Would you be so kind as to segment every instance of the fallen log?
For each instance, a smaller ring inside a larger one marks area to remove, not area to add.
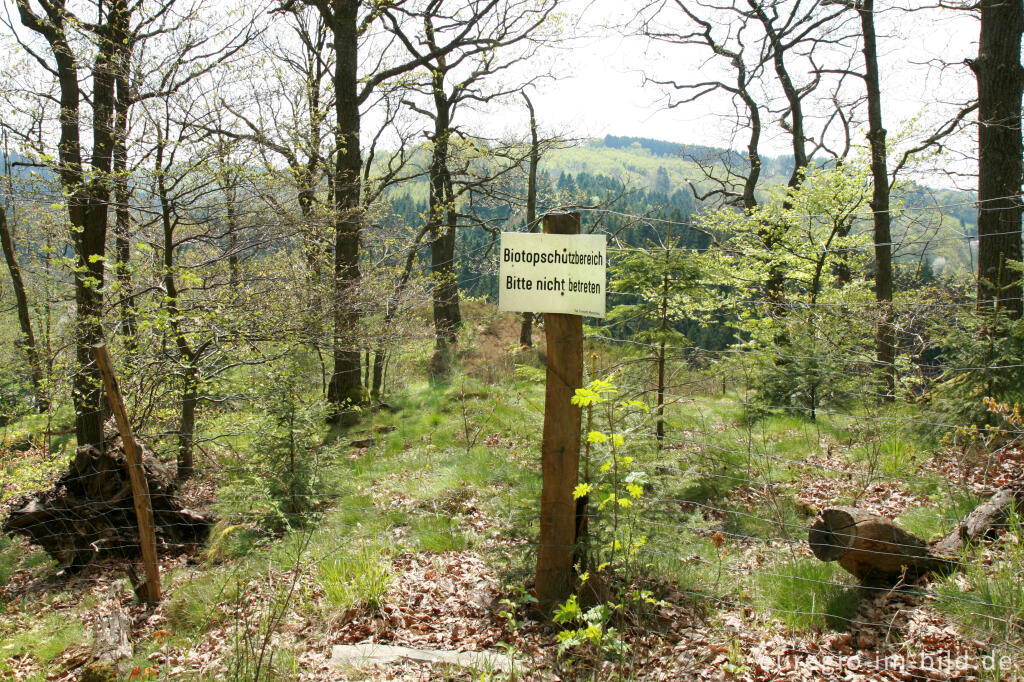
[[[16,503],[0,528],[4,533],[21,535],[42,548],[64,568],[74,571],[102,558],[115,557],[134,559],[140,555],[139,537],[127,462],[120,438],[113,429],[107,429],[106,447],[102,451],[92,446],[79,447],[68,469],[51,488],[24,497]],[[170,472],[151,452],[140,444],[143,470],[148,482],[156,530],[158,549],[166,552],[200,544],[205,540],[214,520],[212,515],[185,509],[175,496],[176,484]]]
[[[824,510],[809,528],[808,541],[814,556],[822,561],[837,561],[843,568],[866,584],[894,584],[904,578],[915,578],[934,571],[952,570],[957,566],[960,552],[968,546],[994,534],[1006,521],[1011,509],[1024,507],[1024,490],[1003,489],[976,508],[947,535],[934,543],[928,543],[899,527],[890,519],[852,507],[837,507]]]
[[[117,604],[108,613],[99,616],[94,623],[93,632],[92,653],[94,661],[103,664],[115,664],[122,659],[129,658],[134,654],[130,639],[130,620],[128,614]]]
[[[989,500],[977,507],[946,536],[930,546],[934,553],[946,555],[957,555],[966,547],[987,538],[996,539],[999,527],[1004,525],[1013,508],[1020,512],[1024,503],[1024,489],[1003,489],[994,494]]]

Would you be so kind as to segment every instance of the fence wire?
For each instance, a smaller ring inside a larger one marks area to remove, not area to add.
[[[805,663],[815,647],[841,631],[882,633],[882,644],[861,661],[877,679],[951,679],[926,669],[889,670],[881,663],[889,654],[940,651],[924,634],[892,626],[896,619],[926,618],[950,628],[972,657],[963,679],[981,677],[980,657],[991,650],[1010,656],[1015,676],[1024,659],[1024,567],[1015,543],[1024,540],[1016,518],[1001,522],[993,535],[947,560],[947,574],[907,578],[900,586],[861,584],[833,564],[819,564],[808,547],[807,528],[828,506],[846,504],[942,535],[953,531],[970,510],[999,489],[1024,487],[1020,427],[986,424],[983,444],[957,445],[966,425],[929,417],[911,392],[878,406],[870,389],[848,404],[804,406],[754,397],[734,359],[813,361],[840,369],[872,386],[878,369],[940,371],[945,380],[972,372],[996,379],[1024,366],[1016,363],[886,365],[871,355],[785,353],[773,348],[710,348],[618,338],[610,327],[586,336],[586,381],[611,375],[620,399],[638,398],[649,411],[625,411],[615,426],[641,491],[615,522],[611,510],[628,495],[613,487],[610,505],[595,496],[571,517],[591,530],[586,545],[594,557],[611,556],[623,590],[640,585],[658,600],[694,610],[696,628],[735,615],[766,640],[781,636]],[[197,471],[193,480],[161,489],[160,494],[211,512],[209,541],[181,541],[172,522],[157,529],[167,592],[161,618],[182,606],[206,580],[215,582],[208,619],[194,629],[186,651],[198,650],[211,627],[248,628],[253,608],[276,609],[283,598],[254,589],[246,604],[247,580],[298,581],[329,612],[324,590],[358,579],[336,577],[367,546],[377,567],[389,577],[381,601],[404,599],[401,569],[408,556],[484,556],[499,595],[514,601],[516,592],[504,585],[523,585],[538,550],[542,389],[535,376],[544,366],[537,349],[521,348],[507,333],[517,320],[485,311],[486,322],[463,330],[461,345],[506,344],[477,365],[467,349],[457,374],[430,387],[408,376],[429,370],[433,339],[425,324],[400,325],[349,347],[363,355],[390,346],[393,379],[362,427],[309,437],[300,411],[316,402],[307,387],[288,403],[288,385],[259,386],[262,364],[305,352],[301,379],[331,373],[329,356],[318,368],[315,355],[335,349],[334,329],[284,333],[246,342],[280,346],[280,352],[254,353],[248,386],[201,391],[199,417],[190,439]],[[163,462],[172,481],[182,434],[171,396],[180,391],[181,355],[168,346],[114,353],[123,387],[133,387],[129,411],[150,463]],[[137,531],[122,525],[88,557],[70,565],[18,566],[0,590],[3,603],[30,602],[49,592],[107,587],[138,557]],[[36,502],[52,501],[107,474],[87,469],[80,478],[57,478],[75,464],[69,444],[60,456],[48,444],[71,433],[15,443],[4,426],[3,516],[29,505],[33,488],[61,482]],[[123,469],[112,501],[86,500],[70,506],[80,517],[39,522],[37,538],[65,523],[91,528],[114,516],[119,524],[135,512]],[[603,465],[617,461],[593,442],[580,468],[608,493]],[[743,662],[752,649],[748,641],[727,656],[738,679],[770,679]],[[903,556],[920,545],[893,541],[861,550],[863,559]],[[352,623],[370,622],[388,609],[357,604],[343,608]],[[429,289],[408,291],[400,303],[405,314],[430,304]],[[537,669],[566,671],[550,628],[548,659],[536,661]],[[974,303],[893,302],[895,308],[970,308]],[[57,401],[46,418],[67,428],[70,406]],[[229,557],[232,533],[252,540],[245,556]],[[19,466],[45,461],[46,473],[19,482]],[[631,550],[614,550],[618,531],[645,541]],[[668,382],[656,386],[657,353],[665,352]],[[856,598],[846,612],[814,600]],[[722,667],[710,652],[690,672]],[[845,304],[819,303],[824,315],[843,316]],[[656,435],[658,395],[665,403],[662,436]],[[284,419],[266,408],[271,399],[285,401]],[[484,474],[457,469],[470,463],[487,460]],[[368,300],[359,312],[380,314],[380,300]],[[483,619],[502,623],[497,599]],[[437,414],[437,423],[424,430],[422,410]],[[107,336],[120,344],[116,323],[106,320]],[[3,557],[28,548],[9,539]],[[277,460],[256,450],[274,440]],[[930,433],[922,452],[913,435],[923,429]],[[850,653],[836,675],[854,673]],[[130,374],[148,371],[167,373],[144,380]],[[465,256],[476,258],[493,248],[484,244]],[[644,629],[619,620],[627,635]],[[125,606],[132,601],[124,592],[111,600]],[[285,544],[295,550],[290,561],[281,558]],[[593,422],[592,431],[610,431],[609,424]],[[518,629],[502,635],[513,646]],[[838,541],[858,538],[838,530]],[[482,270],[472,284],[494,275]],[[107,417],[104,409],[79,415]],[[151,507],[164,503],[151,493]]]

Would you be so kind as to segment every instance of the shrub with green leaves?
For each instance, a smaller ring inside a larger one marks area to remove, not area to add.
[[[564,626],[558,635],[560,656],[572,649],[579,657],[595,659],[622,656],[628,648],[611,619],[629,602],[654,603],[649,594],[638,596],[627,580],[619,590],[619,571],[634,563],[648,537],[637,531],[638,503],[643,498],[646,473],[634,467],[634,459],[627,451],[627,440],[631,419],[638,413],[646,413],[647,407],[637,400],[615,401],[618,390],[609,377],[592,381],[585,387],[576,390],[571,402],[585,409],[587,416],[587,444],[584,456],[584,478],[574,491],[574,498],[586,501],[589,523],[581,539],[583,555],[579,568],[591,567],[580,574],[580,588],[601,597],[602,601],[584,610],[575,594],[556,608],[553,621]]]
[[[705,309],[735,320],[745,348],[751,351],[756,373],[754,383],[761,401],[768,405],[803,408],[812,418],[819,406],[843,402],[863,392],[865,382],[874,380],[873,345],[878,320],[866,302],[873,298],[864,278],[854,275],[868,264],[867,231],[857,226],[869,196],[865,167],[856,163],[831,168],[807,167],[800,185],[770,190],[759,205],[740,212],[730,209],[707,212],[699,221],[699,228],[716,235],[721,246],[705,253],[703,269],[708,275]]]
[[[589,531],[592,536],[584,539],[591,554],[589,562],[598,572],[619,567],[634,559],[647,540],[644,534],[636,532],[637,504],[644,494],[644,484],[648,481],[646,472],[635,467],[635,460],[627,451],[628,420],[631,413],[648,411],[646,405],[636,400],[614,401],[618,390],[609,378],[593,380],[587,387],[577,389],[571,403],[587,409],[587,445],[584,456],[584,477],[573,493],[577,500],[586,497],[588,510],[592,515]],[[595,428],[594,414],[595,408],[604,425],[601,429]]]
[[[558,633],[558,651],[560,655],[571,649],[589,648],[591,653],[596,653],[602,656],[621,655],[628,649],[628,645],[624,642],[616,628],[609,624],[615,612],[615,606],[603,603],[591,607],[584,611],[579,604],[577,596],[573,595],[563,604],[557,607],[553,619],[555,623],[568,626]]]
[[[279,529],[293,525],[320,505],[323,482],[322,452],[327,406],[319,392],[312,393],[308,390],[311,383],[302,371],[301,363],[293,355],[287,355],[262,374],[257,385],[257,395],[262,411],[261,418],[250,423],[255,433],[246,455],[229,462],[230,477],[221,487],[218,497],[219,511],[229,517],[240,515],[253,517],[271,527]]]

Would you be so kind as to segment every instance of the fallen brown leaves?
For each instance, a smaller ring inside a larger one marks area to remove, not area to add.
[[[849,632],[792,633],[770,614],[741,603],[717,601],[711,594],[666,592],[668,602],[625,628],[630,651],[624,664],[630,678],[640,680],[737,680],[759,682],[773,680],[888,681],[977,679],[980,656],[985,654],[985,644],[968,639],[949,618],[931,608],[927,592],[880,591],[862,602]],[[476,552],[466,551],[434,555],[405,553],[393,558],[395,578],[379,609],[356,608],[332,617],[317,609],[289,609],[270,638],[271,647],[294,651],[302,680],[376,679],[413,681],[438,679],[441,670],[428,664],[401,663],[360,672],[332,669],[327,665],[332,645],[372,641],[422,648],[464,651],[513,647],[517,658],[528,662],[525,679],[571,679],[576,665],[557,662],[554,629],[526,619],[511,634],[499,614],[504,593],[493,570]],[[86,628],[114,605],[131,609],[134,641],[155,645],[147,667],[167,679],[228,674],[240,632],[259,637],[259,625],[273,596],[296,577],[291,571],[275,571],[247,580],[237,603],[225,604],[227,619],[206,631],[187,649],[171,647],[172,633],[163,605],[151,611],[133,604],[119,571],[113,565],[93,569],[89,575],[41,582],[18,572],[0,596],[9,599],[16,593],[46,595],[35,609],[4,614],[4,619],[30,627],[39,613],[60,612],[81,619]],[[48,679],[71,682],[88,658],[88,649],[79,644],[67,648],[57,660],[63,671]],[[37,678],[42,670],[27,656],[6,661],[15,680]],[[311,570],[300,568],[299,586],[315,603],[324,604]],[[584,666],[602,679],[612,674],[612,663],[588,662]],[[197,570],[181,557],[168,561],[165,568],[177,567],[179,576]],[[444,672],[445,680],[479,679],[479,674],[449,669]],[[81,608],[86,600],[98,604],[89,610]]]

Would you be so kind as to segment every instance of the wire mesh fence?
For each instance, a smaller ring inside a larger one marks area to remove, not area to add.
[[[902,558],[959,531],[967,515],[1002,490],[1019,491],[1024,477],[1020,422],[998,397],[969,411],[991,416],[987,423],[961,423],[928,403],[934,386],[968,377],[984,389],[1024,366],[995,354],[970,363],[939,355],[880,363],[871,344],[802,347],[767,344],[712,348],[677,340],[664,343],[632,337],[628,318],[587,330],[584,380],[605,379],[614,387],[604,408],[586,413],[577,510],[580,619],[552,625],[530,613],[530,580],[537,544],[544,349],[518,347],[518,318],[471,301],[460,341],[450,349],[457,371],[428,382],[434,339],[420,310],[431,301],[428,288],[407,291],[399,305],[416,322],[386,329],[353,348],[363,358],[388,348],[391,379],[355,428],[326,430],[323,391],[335,338],[324,328],[245,339],[254,359],[228,367],[199,391],[200,412],[188,442],[195,455],[195,476],[177,482],[182,356],[169,347],[115,353],[147,473],[188,522],[156,517],[157,541],[166,595],[152,610],[136,604],[138,537],[123,456],[112,430],[106,449],[74,453],[68,431],[70,406],[56,404],[27,431],[5,427],[4,517],[55,509],[28,532],[92,539],[46,557],[21,539],[7,539],[0,555],[0,599],[25,614],[35,603],[44,622],[64,612],[91,628],[99,611],[128,610],[138,676],[344,677],[327,659],[332,645],[370,640],[428,647],[503,650],[523,676],[676,679],[1014,679],[1024,660],[1024,572],[1021,525],[1013,506],[935,571],[907,572],[896,581],[860,581],[834,562],[818,561],[808,543],[808,528],[830,508],[851,507],[895,523],[922,542],[888,539],[861,547],[861,559]],[[950,311],[970,313],[975,303],[919,298],[893,301],[897,314],[962,324]],[[758,383],[765,372],[798,378],[827,366],[818,400],[771,392]],[[790,301],[788,306],[820,313],[821,332],[854,319],[851,309],[878,313],[878,302]],[[82,672],[75,651],[65,646],[53,655],[68,680]],[[20,653],[2,664],[25,676],[44,666]],[[886,394],[877,377],[890,367],[908,383]],[[381,297],[357,300],[363,314],[380,316]],[[173,524],[203,527],[194,538],[183,541]],[[833,539],[844,546],[860,534],[833,529]],[[657,383],[659,359],[668,367],[664,383]],[[464,256],[476,259],[492,247],[480,246]],[[562,646],[580,629],[580,643]]]

